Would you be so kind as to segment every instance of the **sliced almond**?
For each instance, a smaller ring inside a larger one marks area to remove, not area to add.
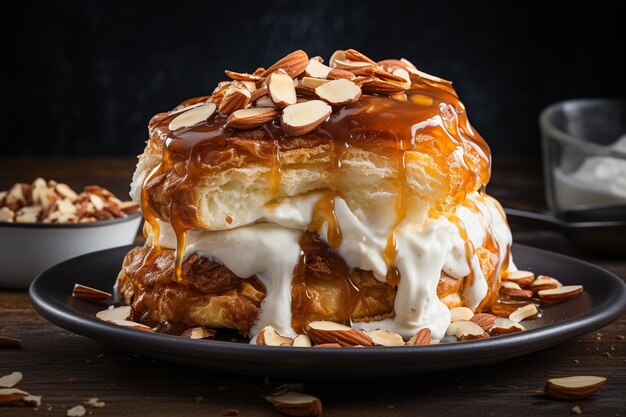
[[[15,386],[22,380],[23,376],[24,375],[20,372],[13,372],[10,374],[6,375],[2,377],[0,377],[0,387],[3,388],[11,388]]]
[[[401,335],[387,330],[381,329],[377,329],[369,332],[368,333],[374,346],[385,346],[389,347],[394,346],[403,346],[405,343]]]
[[[369,63],[373,65],[377,65],[376,62],[360,52],[354,49],[349,49],[344,51],[344,58],[353,61],[358,61],[365,62]]]
[[[254,108],[250,108],[238,110],[231,114],[227,119],[226,126],[237,129],[250,129],[255,128],[271,121],[278,117],[278,111],[271,108],[256,107]]]
[[[537,307],[533,303],[526,305],[517,309],[509,315],[509,319],[517,324],[523,320],[537,315],[538,313]]]
[[[405,88],[397,84],[391,82],[385,81],[378,79],[374,79],[366,82],[361,86],[363,92],[370,94],[390,95],[406,91]]]
[[[215,331],[212,330],[205,327],[194,327],[188,329],[183,332],[180,336],[184,338],[195,339],[207,339],[215,337]]]
[[[257,334],[256,344],[262,346],[291,346],[293,343],[293,339],[288,337],[281,336],[272,326],[266,326]]]
[[[530,284],[529,289],[536,293],[542,290],[551,289],[562,287],[562,285],[559,281],[552,277],[540,275]]]
[[[432,344],[431,330],[428,328],[421,329],[413,336],[406,342],[406,345],[428,345]]]
[[[331,68],[327,66],[316,60],[310,60],[306,68],[305,72],[306,76],[323,79],[326,79],[328,75],[331,70]]]
[[[500,294],[505,295],[510,297],[525,298],[532,298],[533,292],[529,290],[523,290],[516,282],[510,281],[503,281],[500,288]]]
[[[66,415],[68,417],[82,417],[86,414],[86,410],[84,406],[82,405],[77,405],[67,410]]]
[[[139,204],[135,202],[131,201],[124,201],[126,202],[121,202],[118,206],[120,210],[121,210],[126,214],[131,214],[137,212],[139,209]]]
[[[415,68],[413,71],[410,71],[412,75],[416,75],[420,78],[427,79],[427,80],[445,84],[452,85],[452,82],[436,76],[426,73]]]
[[[479,325],[483,330],[487,331],[492,328],[498,318],[494,315],[486,313],[477,313],[472,316],[469,320]]]
[[[335,68],[332,68],[328,74],[326,78],[330,80],[335,79],[348,79],[352,80],[356,78],[356,74],[352,72],[339,69]]]
[[[73,289],[72,296],[83,301],[92,302],[101,302],[109,299],[112,294],[107,292],[103,291],[90,287],[79,284],[75,284]]]
[[[281,125],[284,131],[287,136],[298,136],[306,134],[314,129],[327,119],[332,112],[332,108],[326,103],[320,100],[309,100],[311,101],[290,105],[284,109],[281,119]]]
[[[374,67],[375,65],[368,62],[360,61],[354,61],[347,59],[335,59],[333,62],[333,68],[350,71],[353,70],[357,70],[368,67]]]
[[[97,398],[93,397],[95,398],[90,398],[86,401],[83,402],[83,404],[91,406],[97,408],[101,408],[105,406],[106,404],[105,402],[101,401],[99,401],[99,398]]]
[[[277,108],[277,106],[276,106],[268,95],[263,95],[255,101],[255,107],[272,108]]]
[[[308,54],[301,50],[297,50],[284,57],[262,73],[261,75],[265,77],[277,70],[282,69],[288,74],[290,78],[295,78],[304,72],[309,62]]]
[[[411,83],[410,76],[407,70],[406,70],[402,68],[397,68],[391,73],[394,75],[399,77],[403,80],[400,84],[406,89],[407,89],[411,87]]]
[[[251,82],[249,81],[255,82],[260,81],[264,78],[258,75],[245,73],[241,73],[233,71],[225,70],[225,74],[232,79],[238,81],[246,81]]]
[[[34,395],[29,394],[21,400],[24,405],[31,407],[37,408],[41,406],[41,402],[42,396]]]
[[[329,64],[328,64],[331,68],[334,67],[335,67],[334,63],[337,59],[341,60],[345,60],[346,58],[345,51],[343,50],[336,50],[331,56],[329,60]]]
[[[298,334],[293,340],[293,347],[311,347],[312,343],[309,336],[305,334]]]
[[[464,341],[477,339],[488,338],[489,336],[479,325],[473,322],[466,320],[460,320],[450,324],[446,331],[446,336],[456,336],[460,340]]]
[[[569,285],[551,289],[542,290],[538,291],[538,295],[541,300],[547,303],[559,303],[568,300],[577,296],[583,292],[583,286],[579,285]]]
[[[1,207],[0,210],[0,221],[9,222],[13,222],[15,217],[15,213],[10,209],[7,207]]]
[[[153,333],[154,331],[148,326],[142,324],[127,320],[113,320],[109,322],[122,327],[124,327],[129,328],[146,332]]]
[[[304,77],[300,80],[300,84],[305,87],[309,88],[313,90],[319,86],[324,84],[325,83],[329,82],[329,80],[316,78],[308,77]]]
[[[341,348],[342,346],[338,343],[322,343],[320,344],[316,344],[312,347],[317,348]]]
[[[21,345],[21,341],[20,339],[4,336],[0,336],[0,347],[20,347]]]
[[[372,339],[364,331],[355,329],[344,325],[328,321],[315,321],[310,323],[306,327],[307,333],[313,342],[317,344],[330,343],[337,343],[341,346],[354,346],[358,345],[365,346],[372,346]]]
[[[361,96],[361,88],[351,81],[346,79],[336,79],[338,80],[333,80],[318,86],[315,90],[316,95],[331,104],[336,105],[342,105],[356,101]]]
[[[322,404],[319,398],[303,393],[290,391],[280,395],[265,396],[264,398],[271,403],[276,410],[284,414],[291,416],[305,416],[314,417],[322,415]]]
[[[285,107],[292,104],[296,104],[297,100],[296,91],[293,82],[293,80],[284,70],[280,69],[271,74],[268,79],[268,93],[273,102],[279,107]]]
[[[455,307],[450,310],[451,320],[451,322],[453,322],[461,320],[469,320],[473,317],[474,313],[472,310],[467,307]]]
[[[251,98],[251,93],[243,82],[235,81],[226,90],[218,108],[219,112],[223,114],[228,115],[247,106]]]
[[[519,271],[508,271],[502,278],[505,280],[514,282],[518,284],[521,288],[525,288],[531,284],[534,281],[535,277],[534,273],[529,271],[517,270]]]
[[[251,97],[250,102],[255,104],[258,108],[259,107],[257,103],[256,102],[262,97],[266,96],[267,94],[267,87],[261,87],[251,92]],[[273,103],[271,107],[274,107]]]
[[[20,389],[12,388],[4,388],[0,390],[0,405],[5,405],[20,402],[30,394]]]
[[[179,129],[194,126],[207,120],[213,115],[216,109],[216,105],[213,103],[208,103],[184,112],[180,114],[170,122],[168,127],[170,131],[175,131]]]
[[[606,382],[606,378],[597,376],[570,376],[572,377],[556,378],[549,379],[546,383],[546,394],[551,397],[564,400],[575,400],[585,398],[593,394],[601,388]]]
[[[512,321],[508,319],[500,318],[494,324],[489,330],[492,335],[502,335],[511,334],[527,330],[520,324]]]
[[[132,311],[130,306],[121,306],[119,307],[111,308],[100,311],[96,313],[96,317],[102,320],[111,322],[117,320],[127,320],[132,315]]]

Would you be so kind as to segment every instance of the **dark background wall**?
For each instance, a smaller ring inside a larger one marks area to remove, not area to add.
[[[335,49],[355,48],[375,59],[407,57],[425,71],[453,80],[475,127],[486,137],[496,155],[539,154],[537,115],[545,105],[561,99],[596,96],[626,96],[625,63],[626,18],[618,2],[602,1],[565,2],[423,1],[254,1],[154,1],[144,2],[119,1],[5,2],[0,19],[2,33],[2,155],[132,155],[142,151],[148,119],[155,113],[170,109],[185,98],[210,93],[226,68],[250,72],[258,66],[267,66],[296,48],[328,58]]]

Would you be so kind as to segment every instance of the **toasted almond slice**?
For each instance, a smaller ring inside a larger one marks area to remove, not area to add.
[[[237,129],[250,129],[255,128],[271,121],[278,117],[278,111],[272,108],[256,107],[254,108],[250,108],[238,110],[231,114],[227,119],[226,126]]]
[[[376,73],[382,71],[376,67],[370,66],[369,67],[365,67],[348,71],[351,72],[356,77],[366,77],[373,78]],[[340,71],[345,71],[343,70],[337,70]]]
[[[502,276],[503,280],[511,281],[517,283],[521,288],[525,288],[531,284],[534,281],[535,277],[534,273],[529,271],[517,270],[519,271],[509,271]]]
[[[533,292],[529,290],[523,290],[516,282],[510,281],[503,281],[500,288],[500,294],[505,295],[510,297],[527,298],[532,298]]]
[[[339,59],[335,59],[333,63],[334,67],[335,68],[348,71],[357,70],[368,67],[372,67],[376,65],[367,62],[361,61],[353,61],[346,59],[343,60]]]
[[[397,68],[391,73],[394,75],[399,77],[403,79],[403,81],[401,84],[403,87],[407,89],[411,87],[411,80],[408,71],[403,68]]]
[[[326,78],[329,79],[348,79],[352,80],[357,77],[356,76],[353,72],[343,70],[335,68],[332,68],[328,74]]]
[[[413,336],[406,342],[406,345],[428,345],[432,344],[431,330],[428,328],[421,329]]]
[[[101,302],[106,300],[111,297],[111,293],[103,291],[90,287],[79,284],[75,284],[73,290],[72,295],[76,298],[84,301],[91,302]]]
[[[489,330],[492,335],[502,335],[511,334],[527,330],[521,324],[513,322],[507,319],[504,319],[508,322],[501,322],[495,323],[493,327]]]
[[[345,52],[344,50],[336,50],[331,56],[329,60],[329,64],[328,64],[331,68],[335,67],[334,63],[336,59],[343,60],[345,60],[346,59]]]
[[[470,322],[471,321],[479,325],[483,330],[487,331],[492,328],[498,318],[494,315],[486,313],[477,313],[470,318]]]
[[[434,102],[432,97],[421,94],[412,94],[414,95],[410,95],[409,100],[415,104],[425,106],[431,106]]]
[[[279,69],[283,69],[288,74],[290,78],[295,78],[304,72],[309,62],[308,54],[301,50],[297,50],[284,57],[262,73],[261,75],[265,77]]]
[[[397,93],[390,96],[393,99],[404,102],[408,102],[408,98],[406,94],[404,93]]]
[[[29,394],[21,400],[23,404],[27,406],[36,408],[41,406],[41,402],[42,396],[35,395],[31,395]]]
[[[474,312],[470,309],[467,307],[455,307],[450,310],[451,320],[451,322],[453,322],[461,320],[469,320],[474,316]]]
[[[255,101],[255,107],[272,108],[277,108],[277,106],[276,106],[268,95],[264,95]]]
[[[339,348],[343,347],[339,344],[337,343],[322,343],[320,344],[316,344],[312,346],[315,348]]]
[[[311,59],[309,60],[319,61],[317,62],[324,63],[324,59],[322,57],[318,56],[314,56],[309,58]]]
[[[268,93],[273,102],[279,107],[285,107],[292,104],[296,104],[297,100],[296,91],[293,83],[293,79],[283,70],[279,69],[271,74],[268,79]]]
[[[356,101],[361,96],[361,89],[356,84],[349,80],[345,79],[339,79],[330,81],[319,86],[314,90],[317,96],[334,105],[342,105]]]
[[[517,309],[509,315],[509,319],[514,322],[518,323],[527,318],[532,317],[538,314],[537,307],[533,303],[526,305]]]
[[[414,69],[414,71],[410,71],[412,75],[416,75],[420,78],[426,79],[432,81],[439,83],[443,83],[445,84],[452,85],[452,82],[436,76],[427,73],[419,70],[418,69]]]
[[[294,338],[292,347],[311,347],[312,343],[308,335],[304,334],[299,334]]]
[[[489,336],[479,325],[473,322],[466,320],[460,320],[450,324],[446,331],[446,336],[455,336],[459,339],[464,341],[477,339],[488,338]]]
[[[387,330],[381,329],[378,329],[368,332],[368,334],[372,340],[373,345],[378,346],[385,346],[389,347],[394,346],[403,346],[405,343],[401,335]]]
[[[305,72],[306,76],[323,79],[326,79],[328,75],[331,70],[331,68],[327,66],[316,60],[310,60],[306,68]]]
[[[344,325],[328,321],[315,321],[310,323],[306,327],[307,333],[313,342],[317,344],[330,343],[337,343],[342,346],[354,346],[358,345],[367,346],[372,346],[372,339],[364,331],[355,329]]]
[[[100,319],[105,321],[126,320],[132,315],[132,311],[130,306],[119,306],[121,307],[110,308],[100,311],[96,313],[96,317]]]
[[[60,196],[65,198],[71,201],[74,201],[77,197],[78,196],[76,192],[68,185],[64,183],[59,183],[55,185],[55,190]]]
[[[139,204],[133,201],[124,201],[126,202],[121,202],[118,206],[120,210],[127,214],[131,214],[137,212],[139,209]]]
[[[123,320],[115,320],[109,321],[112,323],[116,325],[146,332],[153,333],[154,331],[148,326],[142,324],[127,320],[121,319]]]
[[[542,290],[551,289],[562,287],[562,285],[559,281],[552,277],[540,275],[530,284],[529,289],[536,293]]]
[[[267,87],[261,87],[251,92],[251,97],[250,101],[251,103],[255,103],[255,106],[259,107],[257,102],[260,98],[268,96],[267,95],[267,91],[268,93]],[[274,106],[273,102],[271,106]]]
[[[400,61],[401,62],[404,64],[405,64],[405,70],[406,68],[408,72],[412,73],[417,74],[417,69],[415,65],[408,60],[404,58],[401,58]]]
[[[237,110],[245,108],[251,100],[251,93],[242,81],[234,81],[231,85],[224,93],[223,99],[221,101],[218,109],[220,113],[228,115]]]
[[[30,394],[20,389],[12,388],[4,388],[0,390],[0,405],[5,405],[14,403],[19,402]]]
[[[293,339],[288,337],[281,336],[272,326],[265,326],[258,334],[256,340],[256,344],[262,346],[291,346],[293,343]]]
[[[93,397],[95,398],[90,398],[86,401],[83,402],[83,404],[98,408],[101,408],[105,406],[106,404],[105,402],[101,401],[99,401],[99,398],[97,398]]]
[[[16,338],[13,338],[5,336],[0,336],[0,347],[20,347],[21,345],[21,340]]]
[[[203,122],[210,118],[214,113],[216,109],[216,105],[213,103],[207,103],[191,109],[180,114],[170,122],[168,127],[170,131],[175,131],[179,129],[193,126]]]
[[[18,384],[22,379],[24,375],[20,372],[13,372],[10,374],[6,375],[2,377],[0,377],[0,387],[5,388],[11,388]]]
[[[307,416],[314,417],[322,415],[322,404],[319,398],[303,393],[290,391],[280,395],[265,396],[264,398],[271,403],[276,410],[284,414],[292,416]]]
[[[373,65],[377,65],[376,62],[360,52],[354,49],[349,49],[344,51],[344,55],[346,59],[354,61],[360,61],[369,63]]]
[[[296,136],[303,135],[313,130],[328,118],[332,111],[332,109],[328,104],[321,100],[309,100],[311,101],[290,105],[284,109],[281,119],[281,125],[284,131],[287,136]]]
[[[389,82],[374,78],[373,80],[365,82],[361,87],[364,93],[373,94],[390,95],[406,91],[405,88],[395,83]]]
[[[194,327],[186,330],[179,336],[191,339],[207,339],[215,337],[215,331],[212,330],[205,327]]]
[[[15,217],[15,213],[10,209],[7,207],[1,207],[0,210],[0,221],[11,222],[13,222]]]
[[[77,405],[67,410],[66,416],[69,417],[82,417],[86,414],[86,410],[84,406],[82,405]]]
[[[233,71],[225,70],[225,74],[232,79],[238,81],[246,81],[250,82],[250,81],[254,82],[261,81],[262,77],[258,75],[245,73],[241,73]]]
[[[572,377],[556,378],[549,379],[546,383],[546,394],[551,397],[558,399],[569,400],[575,400],[585,398],[591,395],[601,388],[606,382],[606,378],[597,376],[570,376]]]
[[[577,296],[583,292],[583,286],[579,285],[569,285],[551,289],[542,290],[538,291],[538,295],[541,300],[547,303],[559,303],[568,300]]]
[[[300,80],[300,84],[303,86],[314,90],[314,89],[323,84],[329,82],[329,80],[316,78],[308,77],[304,77]]]

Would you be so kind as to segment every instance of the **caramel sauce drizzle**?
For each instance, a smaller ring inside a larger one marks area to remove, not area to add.
[[[363,95],[359,100],[336,109],[327,120],[316,129],[316,136],[327,139],[333,147],[331,164],[327,169],[336,176],[341,174],[343,167],[343,157],[351,148],[374,152],[395,163],[396,169],[395,185],[396,191],[395,218],[383,253],[388,266],[387,282],[397,286],[401,278],[395,264],[397,250],[394,233],[406,217],[412,192],[407,183],[406,151],[413,151],[430,156],[441,170],[446,170],[451,152],[460,146],[464,151],[464,183],[470,183],[472,172],[479,171],[477,179],[481,185],[489,181],[491,164],[489,146],[470,124],[465,109],[450,84],[425,79],[412,81],[411,88],[406,91],[406,101],[384,96]],[[237,138],[237,131],[225,126],[226,116],[218,113],[207,121],[194,126],[173,131],[169,130],[169,124],[178,114],[162,113],[152,119],[148,128],[163,140],[161,163],[144,182],[142,192],[142,211],[153,232],[152,248],[154,255],[146,257],[146,266],[152,263],[160,251],[158,219],[172,224],[177,240],[175,271],[178,282],[184,281],[181,268],[185,247],[187,230],[199,226],[194,223],[195,208],[190,203],[189,194],[202,177],[229,168],[223,163],[236,164],[258,163],[267,166],[269,188],[272,199],[281,198],[281,152],[294,139],[285,136],[277,121],[270,122],[255,131],[256,146],[243,145]],[[328,248],[339,247],[342,239],[341,231],[334,212],[334,198],[337,194],[331,181],[329,191],[315,206],[310,230],[315,230],[325,222],[328,226]],[[294,271],[293,292],[294,329],[301,325],[308,301],[304,271],[308,247],[320,249],[312,243],[311,232],[305,232],[301,241],[302,259]],[[358,291],[351,282],[345,264],[336,272],[345,286],[346,302],[345,320],[349,320],[349,316],[358,299]],[[165,181],[174,182],[165,196],[166,204],[154,202],[153,187],[159,186]],[[451,203],[462,202],[467,194],[475,189],[452,189]],[[210,97],[204,96],[185,101],[178,107],[184,107],[205,101]],[[459,223],[454,221],[461,233],[466,233]],[[234,152],[238,158],[229,159]],[[167,176],[165,180],[157,181],[162,176]],[[492,238],[490,245],[496,244]]]

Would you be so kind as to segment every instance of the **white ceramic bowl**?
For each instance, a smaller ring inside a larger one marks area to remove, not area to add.
[[[142,220],[141,214],[137,212],[127,217],[90,223],[66,224],[38,224],[0,222],[0,287],[7,288],[26,289],[37,275],[54,265],[68,259],[87,253],[130,244],[134,241],[139,226]]]

